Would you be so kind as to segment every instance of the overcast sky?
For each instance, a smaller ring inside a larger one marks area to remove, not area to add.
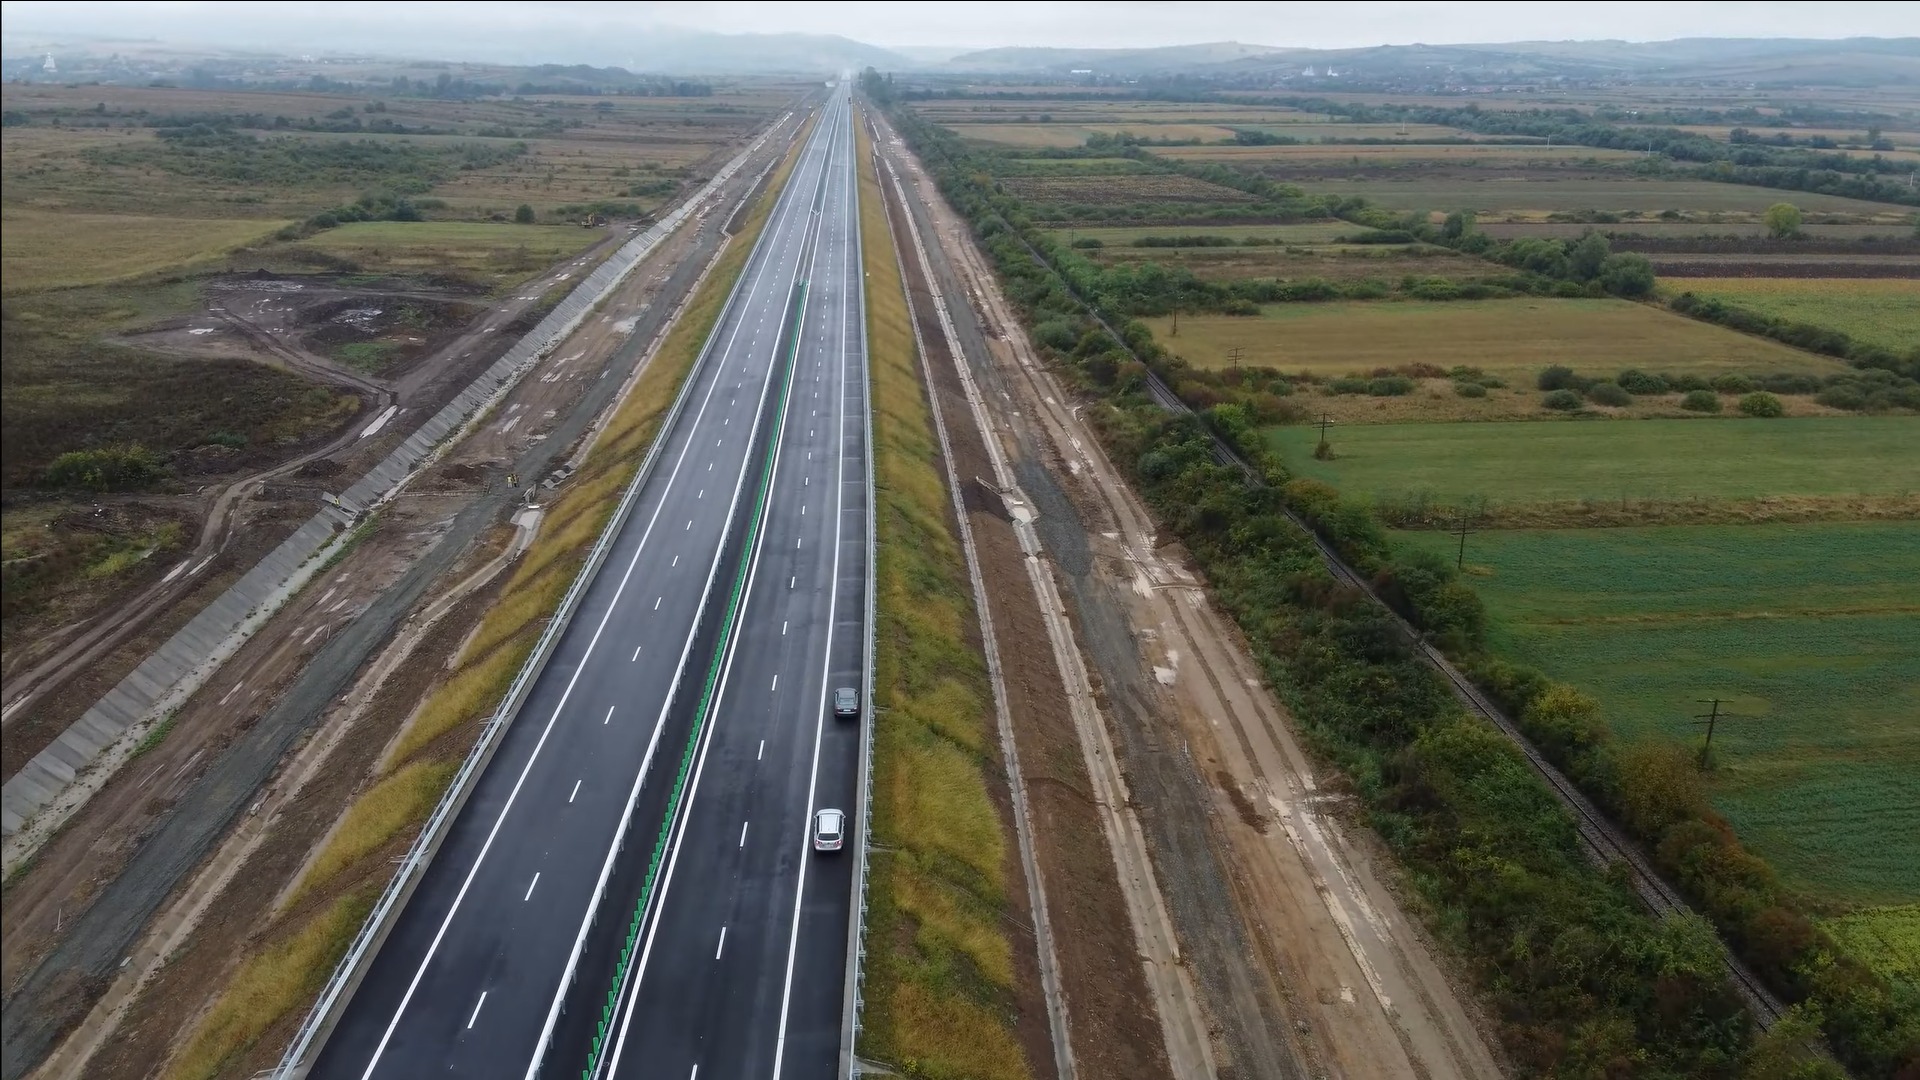
[[[1414,3],[936,2],[900,0],[876,3],[750,3],[408,2],[176,2],[142,3],[30,2],[0,2],[8,41],[44,35],[99,34],[284,50],[358,48],[378,53],[454,59],[482,59],[508,52],[515,33],[557,42],[579,34],[598,38],[665,25],[726,32],[799,32],[842,35],[875,45],[974,47],[1017,45],[1132,47],[1231,40],[1276,46],[1332,47],[1617,38],[1645,41],[1687,37],[1920,36],[1920,3],[1739,2],[1735,3]],[[584,57],[553,56],[560,63]]]

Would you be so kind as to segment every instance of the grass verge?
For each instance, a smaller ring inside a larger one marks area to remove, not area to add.
[[[439,738],[492,712],[526,659],[648,450],[682,381],[693,367],[798,155],[789,153],[732,243],[600,435],[568,489],[550,506],[547,526],[520,560],[451,676],[437,685],[388,755],[381,774],[348,808],[341,824],[292,895],[305,900],[320,893],[404,830],[418,826],[430,813],[467,749]],[[265,934],[275,944],[241,962],[235,975],[166,1073],[170,1080],[191,1080],[218,1075],[240,1062],[270,1027],[314,996],[370,910],[377,890],[360,889],[327,902],[303,922],[308,905],[285,905]]]
[[[859,1053],[918,1077],[1018,1078],[1032,1075],[1014,1032],[1012,946],[1007,934],[1006,836],[988,792],[990,691],[983,658],[968,640],[967,626],[975,618],[958,541],[949,520],[950,499],[934,464],[938,451],[919,375],[902,285],[877,182],[870,170],[865,127],[859,127],[858,151],[876,468],[877,596],[873,840],[878,850],[870,871],[866,1001]]]

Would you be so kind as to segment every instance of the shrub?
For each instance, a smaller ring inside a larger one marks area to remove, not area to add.
[[[1745,394],[1753,392],[1756,388],[1754,381],[1747,376],[1735,373],[1728,373],[1716,377],[1712,382],[1712,388],[1720,393],[1731,394]]]
[[[514,222],[522,224],[532,224],[535,220],[535,212],[531,205],[523,203],[518,206],[514,213]]]
[[[1719,397],[1710,390],[1697,389],[1686,393],[1680,404],[1683,409],[1703,413],[1717,413],[1721,411],[1721,403]]]
[[[1578,377],[1573,370],[1564,366],[1555,365],[1547,368],[1540,373],[1537,379],[1537,387],[1544,391],[1555,391],[1575,387]]]
[[[1655,395],[1667,393],[1669,389],[1667,380],[1660,375],[1647,373],[1633,369],[1628,369],[1621,372],[1615,382],[1628,392],[1635,395]]]
[[[1686,393],[1711,389],[1711,384],[1705,379],[1696,375],[1682,375],[1669,378],[1668,381],[1672,389],[1677,392]]]
[[[147,486],[165,475],[159,455],[138,444],[65,452],[54,459],[41,474],[42,486],[99,491],[131,490]]]
[[[1634,397],[1627,391],[1615,383],[1602,381],[1591,386],[1587,392],[1587,398],[1597,404],[1615,407],[1630,405]]]
[[[1488,394],[1488,388],[1481,383],[1462,381],[1455,383],[1455,391],[1458,396],[1466,398],[1485,398]]]
[[[1368,380],[1367,393],[1373,396],[1404,396],[1414,390],[1415,382],[1405,376],[1394,375]]]
[[[1848,384],[1838,384],[1827,388],[1816,395],[1816,402],[1829,407],[1853,411],[1859,411],[1866,408],[1868,403],[1866,394],[1856,385]]]
[[[1103,241],[1097,238],[1089,237],[1081,237],[1073,240],[1071,246],[1077,249],[1098,249],[1104,247]]]
[[[1557,389],[1545,395],[1543,401],[1544,407],[1559,411],[1574,411],[1579,409],[1584,405],[1584,400],[1579,392],[1571,389]]]
[[[1327,393],[1333,395],[1364,394],[1370,392],[1371,380],[1352,377],[1342,377],[1332,380],[1327,386]]]
[[[1776,418],[1783,415],[1784,407],[1779,398],[1772,394],[1762,391],[1747,394],[1741,398],[1738,406],[1740,411],[1747,416],[1759,418]]]

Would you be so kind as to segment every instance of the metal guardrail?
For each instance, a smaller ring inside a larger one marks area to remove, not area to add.
[[[857,1080],[859,1069],[857,1050],[863,999],[867,889],[872,830],[872,754],[877,714],[875,710],[874,648],[876,620],[876,520],[871,385],[867,332],[868,310],[865,284],[864,241],[859,212],[860,164],[858,153],[853,153],[854,194],[853,221],[856,254],[855,275],[861,310],[860,327],[862,417],[865,434],[866,566],[863,655],[865,719],[862,729],[856,784],[859,812],[855,817],[857,859],[849,918],[848,959],[842,1012],[841,1071],[847,1080]]]
[[[666,440],[657,436],[589,555],[502,701],[502,706],[486,724],[476,742],[334,971],[271,1075],[277,1080],[298,1076],[310,1049],[350,994],[367,961],[371,958],[443,837],[442,832],[470,795],[472,782],[496,750],[498,736],[512,720],[568,624],[584,592],[604,562]],[[786,124],[784,119],[759,138],[719,172],[700,193],[683,204],[672,227],[662,232],[663,237],[687,218],[684,212],[704,199]],[[698,363],[681,385],[658,430],[661,436],[670,431],[697,381]],[[737,292],[744,274],[735,283],[733,292]]]

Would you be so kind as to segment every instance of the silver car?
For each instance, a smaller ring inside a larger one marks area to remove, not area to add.
[[[841,687],[834,690],[832,697],[834,715],[838,718],[845,719],[858,718],[861,712],[859,694],[857,690],[851,687]]]
[[[815,814],[813,845],[815,850],[824,852],[841,850],[844,843],[845,816],[840,809],[823,808]]]

